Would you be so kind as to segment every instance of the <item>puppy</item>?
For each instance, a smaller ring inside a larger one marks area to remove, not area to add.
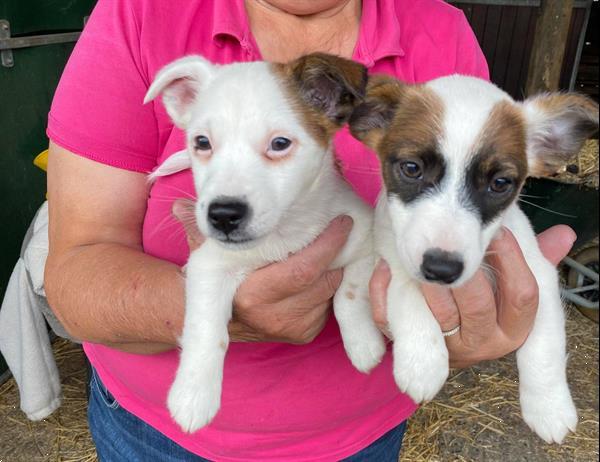
[[[175,124],[186,132],[187,149],[167,160],[153,176],[168,174],[191,165],[197,196],[195,215],[199,229],[206,238],[205,243],[190,255],[187,267],[185,316],[179,368],[168,396],[168,407],[173,418],[185,432],[193,432],[209,423],[219,409],[223,364],[229,340],[227,328],[232,312],[232,301],[237,288],[248,274],[267,263],[285,260],[289,254],[302,249],[317,237],[334,217],[344,214],[351,216],[355,224],[346,244],[331,268],[344,267],[343,281],[334,299],[334,310],[348,356],[358,370],[366,372],[379,362],[385,351],[385,344],[371,317],[368,298],[368,283],[373,266],[372,235],[372,210],[355,195],[336,170],[331,144],[333,135],[348,119],[355,106],[363,97],[367,80],[366,69],[357,63],[324,54],[312,54],[287,64],[272,64],[261,62],[214,65],[200,57],[192,56],[175,61],[160,71],[149,89],[145,100],[149,101],[161,94],[165,108]]]
[[[375,151],[380,158],[384,187],[375,212],[374,236],[376,252],[390,264],[392,278],[387,294],[389,327],[394,339],[394,374],[397,385],[417,402],[433,399],[444,383],[449,373],[448,354],[443,335],[419,288],[422,282],[458,287],[470,279],[482,264],[488,245],[503,225],[509,228],[515,236],[539,286],[539,305],[533,329],[517,354],[520,383],[520,401],[524,420],[544,441],[561,443],[568,431],[576,428],[577,414],[567,386],[564,317],[556,269],[542,256],[529,221],[515,203],[526,176],[540,176],[556,172],[579,149],[586,138],[598,129],[598,105],[585,97],[574,94],[543,94],[519,103],[491,83],[470,77],[456,75],[437,79],[423,85],[409,86],[388,77],[378,76],[370,78],[366,99],[356,109],[350,120],[351,132]]]

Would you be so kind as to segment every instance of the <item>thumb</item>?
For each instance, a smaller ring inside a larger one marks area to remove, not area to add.
[[[543,254],[549,261],[555,265],[558,265],[563,258],[568,255],[571,248],[577,237],[574,231],[568,225],[556,225],[544,231],[537,236],[539,246]]]
[[[172,208],[172,213],[177,220],[181,223],[185,230],[189,246],[191,251],[195,250],[198,247],[204,242],[204,238],[198,228],[195,215],[195,202],[189,199],[183,199],[181,198],[174,201]]]

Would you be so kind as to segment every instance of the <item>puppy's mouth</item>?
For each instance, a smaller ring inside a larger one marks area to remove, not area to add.
[[[227,235],[219,233],[212,236],[219,244],[228,249],[233,249],[240,250],[250,248],[257,244],[258,239],[254,237],[246,235]]]

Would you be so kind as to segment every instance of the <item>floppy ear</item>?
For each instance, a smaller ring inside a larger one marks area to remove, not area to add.
[[[368,83],[365,100],[356,107],[350,118],[349,123],[350,131],[353,136],[375,150],[385,131],[393,119],[397,108],[402,98],[403,90],[403,84],[397,80],[391,77],[383,75],[370,76]]]
[[[160,70],[148,90],[143,103],[151,101],[162,93],[164,106],[176,126],[184,130],[189,122],[191,106],[200,90],[210,81],[214,72],[215,66],[200,56],[189,56],[177,60],[169,64]]]
[[[598,104],[587,97],[573,93],[539,94],[526,100],[523,104],[527,125],[527,152],[530,176],[541,176],[554,174],[578,153],[586,139],[595,133],[598,129],[598,121],[599,113]]]
[[[365,66],[347,59],[323,53],[314,53],[300,57],[286,66],[291,75],[292,81],[295,85],[303,101],[314,109],[322,113],[336,125],[341,126],[347,121],[356,105],[364,96],[367,80],[367,70]]]

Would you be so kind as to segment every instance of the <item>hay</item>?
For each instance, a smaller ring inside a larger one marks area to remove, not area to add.
[[[598,461],[598,325],[589,321],[574,309],[569,308],[567,324],[569,357],[568,372],[569,381],[579,414],[579,425],[576,433],[568,436],[562,446],[546,444],[534,434],[521,419],[518,397],[518,378],[514,355],[467,369],[455,371],[436,400],[421,407],[410,421],[401,458],[401,462],[464,461],[504,461],[509,460],[554,461]]]
[[[579,184],[591,188],[598,189],[599,185],[599,143],[598,139],[592,139],[587,141],[575,159],[568,165],[559,171],[557,175],[550,177],[552,179],[560,182],[572,184]]]
[[[88,431],[87,418],[86,377],[83,355],[81,347],[61,338],[53,343],[53,348],[61,376],[63,395],[63,403],[60,409],[43,421],[33,422],[28,420],[18,407],[18,392],[13,378],[0,387],[0,425],[2,433],[0,440],[0,459],[4,462],[97,462],[95,449]]]
[[[569,352],[569,380],[579,413],[580,421],[577,433],[568,437],[562,446],[547,445],[529,430],[521,420],[518,399],[517,374],[514,355],[467,369],[454,371],[445,387],[436,400],[422,407],[410,421],[401,458],[401,462],[491,461],[598,461],[598,327],[574,310],[569,308],[567,325]],[[2,433],[0,440],[0,461],[5,462],[96,462],[96,454],[87,428],[85,388],[85,372],[82,349],[61,339],[53,344],[63,381],[64,405],[46,421],[35,423],[28,422],[17,406],[17,391],[12,379],[0,387],[0,426]]]

